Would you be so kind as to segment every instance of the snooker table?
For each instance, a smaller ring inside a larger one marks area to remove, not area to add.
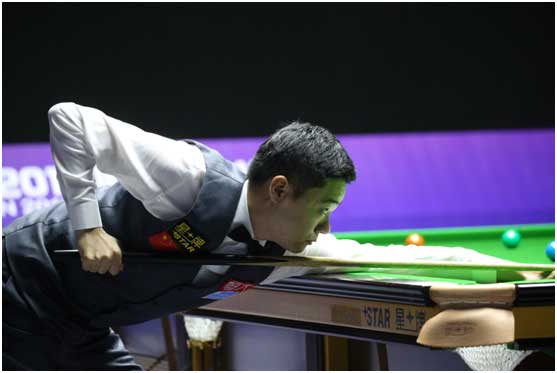
[[[554,350],[555,280],[551,279],[542,280],[497,282],[497,277],[491,274],[481,274],[479,283],[474,276],[451,278],[455,270],[441,270],[427,276],[419,275],[369,271],[362,272],[311,275],[284,279],[269,285],[261,285],[232,297],[209,304],[186,314],[233,321],[297,329],[319,334],[379,342],[392,342],[423,345],[432,348],[449,348],[507,343],[510,348]],[[518,262],[552,264],[544,249],[555,238],[554,224],[535,224],[537,225],[494,226],[365,232],[337,233],[337,237],[378,245],[403,244],[407,235],[416,231],[424,237],[428,246],[464,247],[497,257]],[[501,241],[501,234],[508,228],[518,229],[523,237],[517,248],[506,248]]]

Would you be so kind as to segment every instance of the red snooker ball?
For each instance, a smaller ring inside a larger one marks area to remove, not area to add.
[[[420,246],[425,244],[425,242],[424,238],[420,234],[414,233],[409,235],[408,235],[405,240],[406,244],[409,245],[415,245]]]

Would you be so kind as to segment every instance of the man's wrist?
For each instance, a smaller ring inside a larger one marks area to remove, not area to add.
[[[91,233],[97,230],[102,230],[102,227],[92,227],[94,228],[89,228],[85,229],[75,230],[75,232],[77,239],[81,239],[79,238],[84,234]]]
[[[98,205],[98,201],[87,201],[74,205],[69,208],[69,215],[73,230],[77,231],[80,230],[102,227],[102,222]]]

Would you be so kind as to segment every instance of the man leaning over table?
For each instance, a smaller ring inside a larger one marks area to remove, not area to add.
[[[286,267],[243,267],[212,265],[190,266],[154,263],[127,265],[122,259],[122,251],[182,250],[190,253],[272,255],[328,256],[365,260],[438,260],[504,263],[508,262],[463,248],[400,246],[377,246],[339,239],[330,234],[329,216],[343,200],[347,184],[355,180],[355,168],[347,152],[333,134],[321,126],[295,122],[276,131],[259,148],[246,174],[214,150],[192,140],[179,141],[157,135],[111,117],[99,110],[73,103],[60,103],[49,109],[50,143],[64,202],[19,218],[3,230],[3,369],[8,370],[101,370],[141,370],[120,338],[110,327],[146,321],[171,313],[199,307],[215,300],[212,295],[231,282],[247,284],[266,283],[290,276],[338,269]],[[101,171],[116,177],[117,182],[111,186],[98,188],[93,177],[94,166]],[[60,259],[53,250],[79,249],[81,263]]]

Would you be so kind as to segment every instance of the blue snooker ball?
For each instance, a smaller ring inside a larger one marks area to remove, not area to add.
[[[554,263],[555,259],[555,241],[552,241],[546,248],[546,254]]]

